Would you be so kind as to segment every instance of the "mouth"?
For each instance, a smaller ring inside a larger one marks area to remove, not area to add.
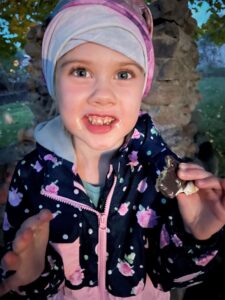
[[[101,126],[108,125],[108,126],[112,124],[116,119],[114,117],[110,116],[102,116],[92,115],[88,115],[87,118],[90,124],[93,125]]]
[[[90,132],[93,134],[105,134],[110,132],[115,126],[118,121],[118,119],[110,115],[101,115],[93,114],[89,114],[84,117],[84,123],[89,132]]]

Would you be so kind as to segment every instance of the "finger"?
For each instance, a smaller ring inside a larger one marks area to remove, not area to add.
[[[21,253],[23,251],[33,242],[33,238],[34,232],[29,228],[23,228],[25,229],[21,229],[17,232],[15,240],[13,242],[13,251],[17,254]]]
[[[218,178],[214,176],[209,176],[211,177],[208,177],[204,179],[195,180],[195,182],[196,186],[197,186],[202,189],[209,189],[220,190],[221,192],[222,188],[222,180],[221,180]]]
[[[28,249],[32,244],[36,242],[40,239],[41,241],[43,238],[43,233],[45,237],[49,229],[48,225],[51,220],[53,217],[51,212],[47,210],[42,210],[41,212],[36,215],[31,217],[24,222],[21,227],[18,231],[15,239],[13,242],[13,251],[17,254],[19,254]]]
[[[10,251],[6,253],[2,259],[1,264],[5,271],[13,271],[17,270],[20,264],[20,260],[18,256],[12,251]]]
[[[204,169],[201,165],[192,163],[180,163],[179,165],[179,169],[186,170],[195,169],[199,169],[203,170]]]
[[[180,179],[187,181],[187,180],[190,181],[194,180],[203,179],[213,176],[210,172],[208,172],[205,170],[201,168],[197,168],[195,169],[184,169],[186,170],[180,169],[178,170],[177,174]]]
[[[28,228],[32,229],[34,231],[41,227],[52,220],[53,216],[51,212],[49,210],[45,209],[43,210],[42,210],[37,214],[29,218],[22,224],[21,228],[22,230]]]
[[[18,281],[18,279],[15,273],[14,275],[12,275],[3,281],[0,285],[0,297],[1,297],[11,291],[17,289],[20,284]]]
[[[47,210],[48,209],[44,209],[40,211],[39,215],[40,221],[45,222],[49,222],[53,219],[53,215],[52,215],[51,211]]]

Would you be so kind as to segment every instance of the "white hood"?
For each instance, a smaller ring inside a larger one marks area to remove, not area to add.
[[[46,122],[41,123],[35,128],[34,135],[36,142],[40,144],[40,145],[54,153],[58,156],[73,163],[75,162],[75,153],[72,142],[71,137],[66,131],[64,127],[61,119],[60,116],[58,116],[51,120]]]

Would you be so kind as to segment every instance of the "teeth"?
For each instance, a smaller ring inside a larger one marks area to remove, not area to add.
[[[93,125],[110,125],[114,120],[114,118],[108,116],[106,117],[92,116],[88,116],[88,118],[89,122]]]

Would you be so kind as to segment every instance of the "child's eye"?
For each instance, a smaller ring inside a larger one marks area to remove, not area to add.
[[[84,68],[77,68],[72,71],[74,72],[72,72],[75,77],[82,77],[86,78],[87,77],[91,77],[91,75],[89,71],[88,71]]]
[[[121,71],[117,73],[116,78],[120,80],[127,80],[133,78],[133,74],[131,72],[127,71]]]

